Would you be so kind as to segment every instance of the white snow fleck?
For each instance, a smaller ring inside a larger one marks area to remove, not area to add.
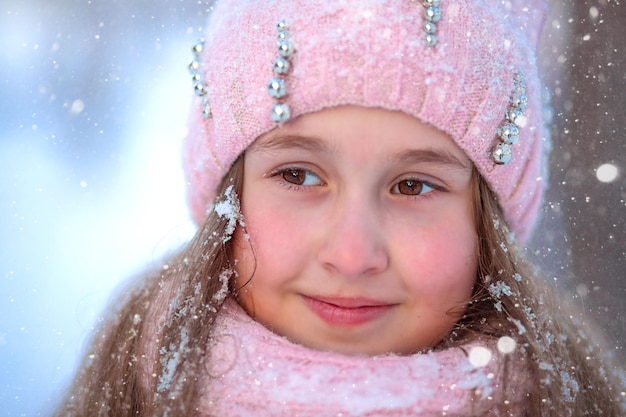
[[[596,176],[599,181],[605,183],[610,183],[616,180],[619,176],[619,172],[618,167],[610,163],[606,163],[599,166],[596,170]]]
[[[234,191],[232,184],[224,192],[225,199],[215,204],[214,209],[218,217],[227,219],[228,222],[222,238],[222,243],[225,243],[230,240],[235,230],[237,223],[243,226],[243,219],[240,210],[240,205],[238,197]]]
[[[574,379],[566,372],[561,372],[560,375],[563,382],[561,388],[561,393],[565,400],[571,402],[575,400],[576,393],[580,390],[578,382]]]
[[[157,387],[157,391],[162,392],[169,388],[176,369],[181,361],[181,353],[185,353],[187,350],[187,346],[189,342],[188,334],[186,328],[181,328],[181,339],[179,349],[175,350],[171,345],[169,353],[165,348],[161,348],[160,353],[167,356],[161,359],[161,363],[164,367],[163,372],[159,379],[159,383]]]
[[[504,354],[509,354],[515,351],[517,345],[516,341],[512,338],[507,336],[500,337],[497,343],[497,347],[499,351],[500,352]]]
[[[507,320],[512,323],[516,325],[518,329],[518,334],[521,335],[525,333],[526,333],[526,329],[523,324],[519,320],[508,317]]]
[[[85,106],[84,102],[79,99],[75,99],[71,105],[70,110],[72,114],[80,114],[84,110]]]
[[[475,367],[483,367],[487,365],[491,360],[492,354],[490,350],[484,347],[476,346],[471,349],[469,353],[469,360],[471,364]]]
[[[221,304],[228,294],[229,290],[229,284],[231,277],[237,273],[231,269],[225,269],[220,273],[219,278],[220,283],[221,282],[222,286],[213,296],[213,300]]]
[[[554,370],[553,364],[552,366],[551,364],[544,362],[540,362],[539,365],[539,369],[543,370],[547,370],[550,371]]]
[[[500,298],[504,295],[511,296],[513,293],[511,289],[507,284],[502,281],[498,281],[495,283],[490,285],[489,287],[489,291],[492,296],[496,298]]]

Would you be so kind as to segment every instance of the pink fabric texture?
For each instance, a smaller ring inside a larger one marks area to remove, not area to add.
[[[189,132],[184,145],[184,164],[188,182],[188,196],[194,219],[201,224],[215,197],[217,185],[237,157],[260,135],[277,127],[270,119],[270,109],[276,101],[267,94],[267,83],[273,76],[273,63],[277,55],[277,22],[283,18],[288,24],[290,37],[295,46],[290,72],[285,76],[288,95],[284,100],[291,108],[292,118],[334,106],[355,105],[400,111],[433,125],[449,135],[468,155],[496,193],[510,228],[521,243],[527,240],[537,217],[545,180],[546,151],[549,147],[549,139],[543,122],[542,89],[537,67],[535,50],[546,10],[544,1],[458,0],[441,0],[442,19],[437,26],[438,44],[434,47],[427,46],[424,33],[425,9],[421,1],[389,0],[298,1],[294,0],[221,0],[213,7],[207,28],[201,73],[207,85],[207,96],[212,106],[213,119],[202,119],[199,103],[192,113]],[[508,165],[495,165],[489,153],[498,142],[496,130],[502,125],[514,86],[514,74],[519,71],[526,75],[528,106],[525,112],[527,123],[521,130],[519,143],[513,146],[513,159]]]
[[[271,332],[253,320],[232,300],[227,300],[217,319],[215,335],[208,360],[209,368],[203,384],[205,390],[199,405],[199,415],[204,416],[277,416],[304,417],[335,416],[351,417],[398,416],[524,416],[524,397],[529,390],[529,379],[520,356],[514,353],[504,356],[494,349],[493,342],[478,343],[461,348],[407,356],[354,357],[311,350],[293,343]]]

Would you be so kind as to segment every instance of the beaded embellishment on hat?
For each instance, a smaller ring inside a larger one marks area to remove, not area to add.
[[[525,75],[521,72],[517,72],[514,77],[514,88],[505,117],[504,124],[497,129],[497,134],[501,141],[492,149],[491,156],[495,163],[501,165],[509,163],[512,159],[512,146],[519,142],[520,127],[526,125],[526,118],[524,114],[528,104],[528,99],[526,95],[526,90]]]
[[[281,20],[277,23],[278,37],[278,56],[274,62],[273,69],[275,75],[268,83],[268,94],[279,102],[273,105],[271,111],[271,118],[273,122],[278,123],[286,122],[291,117],[290,109],[287,103],[280,101],[287,95],[287,91],[285,83],[285,75],[289,72],[291,64],[290,61],[294,51],[293,45],[289,37],[288,28],[285,20]]]
[[[194,55],[193,61],[189,64],[189,70],[192,76],[192,80],[194,85],[194,90],[197,96],[200,97],[202,106],[202,114],[205,119],[211,119],[212,117],[211,107],[207,93],[207,86],[202,77],[201,70],[201,55],[204,51],[205,46],[204,41],[200,41],[191,48]]]
[[[440,0],[424,0],[423,2],[425,9],[425,23],[424,27],[426,35],[426,42],[428,46],[433,47],[437,44],[438,40],[437,33],[437,23],[441,20],[442,14],[440,7],[439,9]]]

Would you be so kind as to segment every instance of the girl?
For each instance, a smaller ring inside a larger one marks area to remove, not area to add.
[[[200,227],[194,239],[157,270],[136,282],[117,305],[94,339],[73,388],[59,415],[166,416],[384,416],[515,416],[621,415],[620,393],[610,365],[566,305],[556,303],[550,290],[515,249],[528,240],[540,205],[548,140],[543,124],[535,49],[545,8],[542,2],[367,0],[344,0],[339,2],[224,0],[213,7],[205,41],[195,46],[191,71],[198,98],[184,150],[191,210]]]

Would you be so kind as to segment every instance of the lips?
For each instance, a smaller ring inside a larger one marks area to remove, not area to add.
[[[321,319],[329,325],[341,327],[349,327],[362,325],[376,320],[382,317],[392,309],[395,305],[375,300],[364,298],[321,297],[314,297],[302,296],[308,307]]]

